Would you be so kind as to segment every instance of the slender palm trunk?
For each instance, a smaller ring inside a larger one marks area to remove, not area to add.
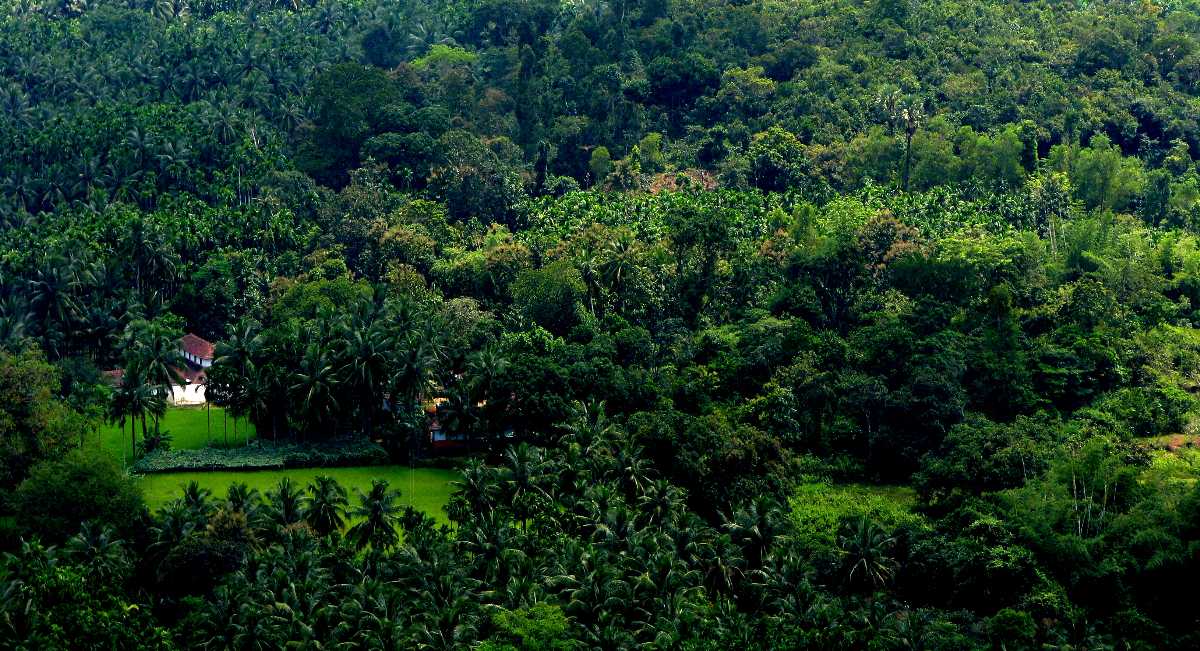
[[[908,190],[910,174],[911,160],[911,144],[914,133],[911,129],[906,132],[905,152],[902,185],[902,189],[906,191]]]

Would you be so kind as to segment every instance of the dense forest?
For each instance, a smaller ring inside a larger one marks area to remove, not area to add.
[[[906,0],[0,0],[0,649],[555,649],[1139,650],[1200,648],[1200,612],[1189,596],[1200,580],[1200,1],[1189,0],[965,0],[919,3]],[[461,473],[446,508],[433,514],[400,503],[409,486],[379,482],[352,492],[332,478],[215,491],[190,483],[167,505],[149,506],[137,477],[90,442],[102,426],[116,427],[137,455],[170,448],[164,388],[179,381],[177,341],[188,331],[218,344],[205,383],[209,402],[252,425],[261,439],[305,445],[357,437],[379,443],[394,464],[453,464]],[[466,443],[453,460],[429,448],[430,415]]]

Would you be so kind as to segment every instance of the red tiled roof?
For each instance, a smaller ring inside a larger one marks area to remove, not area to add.
[[[180,341],[181,348],[187,353],[202,359],[213,359],[214,355],[214,348],[213,344],[194,334],[188,333]]]
[[[111,384],[115,386],[119,386],[123,383],[124,369],[113,369],[104,371],[103,374],[104,378]]]

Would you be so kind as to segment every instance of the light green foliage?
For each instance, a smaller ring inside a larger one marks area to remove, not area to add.
[[[589,160],[588,167],[593,184],[598,185],[603,184],[612,171],[612,158],[607,147],[599,146],[593,149]]]
[[[769,130],[754,135],[748,152],[751,184],[764,190],[780,191],[800,184],[804,179],[806,155],[802,144],[795,135],[778,126],[773,126]]]
[[[580,648],[579,642],[570,638],[570,624],[560,607],[544,603],[540,603],[530,607],[517,610],[503,610],[493,615],[492,622],[496,629],[493,636],[476,647],[480,651],[567,651]]]
[[[566,334],[578,319],[577,312],[586,294],[587,289],[581,274],[574,266],[564,261],[560,261],[539,269],[525,270],[519,273],[512,286],[514,303],[533,321],[557,334]]]
[[[436,44],[423,56],[412,61],[409,65],[418,70],[425,70],[430,69],[441,70],[461,66],[471,66],[477,61],[478,57],[475,53],[456,47],[444,44]]]
[[[973,134],[966,126],[959,135],[961,156],[964,162],[967,174],[984,181],[996,184],[1005,184],[1009,187],[1018,187],[1023,180],[1026,171],[1022,166],[1024,147],[1016,127],[1011,125],[995,134]]]
[[[1093,138],[1088,147],[1080,148],[1069,145],[1057,145],[1052,149],[1047,164],[1049,168],[1067,172],[1078,196],[1088,207],[1117,211],[1125,209],[1142,190],[1145,184],[1144,167],[1138,159],[1124,157],[1118,147],[1110,142],[1107,136],[1100,134]]]
[[[322,279],[277,285],[276,289],[281,292],[272,307],[272,318],[280,323],[295,319],[314,319],[323,310],[331,310],[338,306],[352,304],[372,294],[372,289],[367,283],[344,278]]]
[[[833,485],[825,483],[806,483],[800,485],[790,500],[791,518],[797,539],[805,548],[828,551],[835,548],[839,530],[843,522],[864,518],[877,523],[889,532],[900,526],[921,526],[923,519],[909,510],[916,504],[916,493],[910,489],[902,486],[881,487],[866,485]]]
[[[663,143],[663,134],[653,132],[648,134],[636,145],[636,149],[641,169],[644,173],[653,174],[663,171],[666,159],[662,149]]]

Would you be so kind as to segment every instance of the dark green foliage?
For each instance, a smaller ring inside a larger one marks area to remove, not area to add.
[[[31,466],[39,459],[61,455],[73,445],[77,445],[87,428],[86,419],[68,404],[54,398],[61,389],[60,374],[35,347],[17,353],[0,351],[0,450],[0,490],[7,491],[12,489],[28,475]]]
[[[393,80],[379,70],[348,63],[335,66],[314,80],[310,100],[317,116],[316,127],[300,152],[300,168],[314,176],[316,180],[331,185],[342,186],[346,181],[348,172],[359,164],[360,148],[380,120],[382,111],[401,100],[400,91]],[[369,52],[375,52],[376,48],[368,48]]]
[[[176,649],[169,632],[158,624],[149,609],[130,599],[112,577],[87,569],[97,564],[75,562],[78,547],[71,547],[67,553],[32,542],[23,544],[18,552],[6,555],[0,565],[0,580],[5,584],[5,593],[0,605],[0,617],[3,621],[0,636],[6,646],[43,649]],[[114,551],[114,563],[124,562],[124,551]]]
[[[60,460],[48,460],[34,466],[29,476],[12,495],[13,509],[18,523],[27,536],[36,536],[48,542],[61,542],[79,530],[82,523],[90,521],[112,527],[123,536],[132,536],[142,524],[145,508],[141,493],[134,480],[130,478],[108,457],[74,450]]]
[[[20,551],[0,568],[0,647],[41,648],[934,649],[1197,648],[1200,635],[1190,588],[1200,579],[1196,448],[1200,445],[1200,117],[1200,17],[1189,2],[724,2],[491,0],[259,2],[11,2],[0,22],[0,545]],[[131,480],[88,449],[102,419],[121,429],[136,468],[321,465],[383,460],[413,464],[448,451],[432,423],[468,458],[444,528],[383,483],[353,497],[329,479],[257,493],[238,483],[220,500],[193,486],[147,521]],[[181,366],[176,340],[190,330],[218,343],[205,395],[273,446],[236,453],[166,451],[165,397]]]

